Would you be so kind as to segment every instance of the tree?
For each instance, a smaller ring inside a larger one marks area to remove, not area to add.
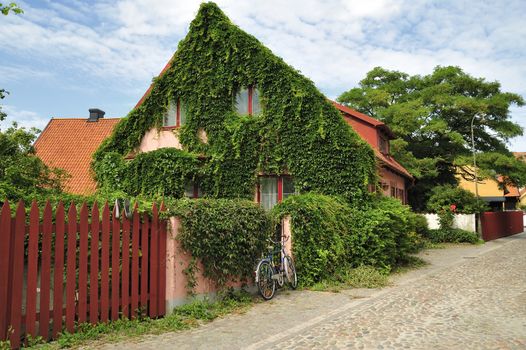
[[[12,3],[4,5],[1,2],[0,5],[0,11],[3,15],[7,15],[11,12],[15,13],[16,14],[21,14],[24,12],[23,11],[16,3],[12,2]]]
[[[510,138],[521,135],[523,131],[519,125],[511,121],[510,109],[511,105],[524,106],[524,100],[519,94],[502,92],[499,82],[489,82],[482,78],[476,78],[464,72],[461,68],[451,66],[445,67],[437,66],[431,74],[422,76],[418,75],[413,76],[397,71],[392,71],[377,67],[370,71],[357,87],[345,92],[339,96],[337,101],[384,121],[399,137],[391,143],[393,155],[417,178],[417,183],[411,190],[410,200],[414,209],[423,210],[430,194],[430,190],[437,185],[458,183],[455,175],[459,173],[469,179],[475,179],[472,171],[471,122],[474,121],[474,137],[480,171],[480,176],[502,174],[505,183],[526,184],[526,166],[514,158],[506,145]]]
[[[39,131],[40,130],[34,128],[27,130],[13,122],[13,125],[4,131],[0,130],[0,201],[6,198],[12,201],[23,199],[27,201],[61,193],[64,180],[68,177],[63,170],[46,166],[41,159],[37,157],[34,153],[33,143]]]

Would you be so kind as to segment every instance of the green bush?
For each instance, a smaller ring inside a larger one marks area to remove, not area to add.
[[[414,215],[408,208],[396,200],[378,196],[371,202],[360,208],[351,208],[343,199],[311,193],[290,197],[273,209],[272,214],[278,219],[290,214],[293,236],[293,251],[301,285],[308,286],[329,279],[341,268],[350,268],[366,265],[388,270],[400,259],[416,249],[412,236],[416,236]]]
[[[233,278],[251,278],[255,264],[267,247],[267,240],[273,232],[272,222],[267,212],[251,201],[236,199],[199,199],[195,200],[180,200],[168,204],[168,215],[176,215],[181,218],[182,230],[178,236],[183,248],[201,261],[204,269],[203,274],[216,282],[221,286]]]
[[[430,212],[439,214],[442,210],[450,210],[450,205],[456,205],[455,213],[468,214],[478,213],[488,210],[487,206],[485,202],[479,199],[471,192],[461,188],[448,185],[443,185],[441,186],[437,186],[432,189],[432,194],[427,204],[427,208]]]
[[[469,243],[474,244],[480,241],[478,234],[474,232],[467,231],[460,229],[433,229],[428,231],[427,239],[434,243]]]

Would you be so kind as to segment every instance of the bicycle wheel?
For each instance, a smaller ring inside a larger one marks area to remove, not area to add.
[[[298,288],[297,287],[297,276],[294,264],[291,257],[288,255],[284,257],[285,269],[285,274],[287,278],[288,284],[294,289]]]
[[[272,299],[275,293],[276,287],[276,280],[272,279],[273,273],[273,268],[269,262],[264,260],[259,263],[257,270],[257,281],[256,281],[258,288],[259,292],[264,299],[268,300]]]

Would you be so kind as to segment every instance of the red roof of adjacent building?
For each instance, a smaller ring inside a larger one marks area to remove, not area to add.
[[[386,124],[376,119],[355,110],[346,106],[340,104],[334,101],[331,101],[335,107],[348,117],[357,119],[370,125],[372,128],[381,130],[383,132],[388,135],[391,139],[395,138],[392,132]],[[364,137],[361,137],[366,141],[367,141],[374,150],[377,158],[384,165],[388,168],[412,180],[413,176],[400,164],[395,160],[392,156],[381,153],[377,147],[377,145],[373,144],[368,140]],[[352,126],[350,122],[348,123]]]
[[[119,122],[120,118],[102,118],[95,122],[88,122],[87,119],[73,118],[52,118],[46,127],[35,142],[36,155],[41,158],[46,165],[63,169],[67,171],[71,176],[65,183],[65,191],[76,194],[89,194],[94,192],[96,188],[96,184],[91,175],[90,170],[90,166],[93,154],[105,138],[109,137],[115,125]]]

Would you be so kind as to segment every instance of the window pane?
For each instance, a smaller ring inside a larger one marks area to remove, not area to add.
[[[176,105],[177,104],[172,101],[170,101],[168,105],[168,108],[163,121],[163,126],[175,126],[176,124],[176,114],[177,112]]]
[[[192,198],[194,198],[194,183],[193,181],[189,181],[185,183],[185,197]]]
[[[259,96],[259,91],[257,88],[253,88],[252,91],[252,114],[255,115],[260,114],[261,112],[261,108]]]
[[[180,122],[180,126],[181,126],[185,125],[186,121],[186,119],[187,113],[185,103],[184,105],[183,101],[179,100],[179,104]]]
[[[236,99],[236,109],[237,113],[244,115],[248,115],[248,89],[243,89],[237,94]]]
[[[278,182],[276,177],[260,177],[260,194],[261,206],[265,209],[269,210],[275,206],[278,200],[278,186],[277,182]]]
[[[284,176],[282,179],[283,185],[283,199],[284,199],[291,195],[295,195],[296,193],[295,187],[294,184],[292,177],[288,176]]]

